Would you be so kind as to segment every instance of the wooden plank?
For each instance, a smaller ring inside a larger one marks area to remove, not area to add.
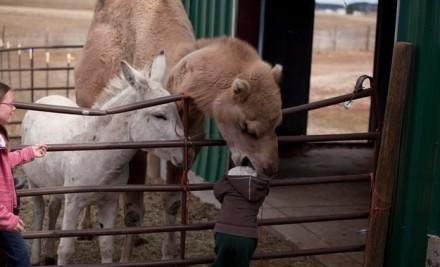
[[[375,181],[373,185],[372,200],[366,245],[364,267],[382,267],[384,263],[384,255],[390,210],[392,203],[393,192],[396,179],[401,137],[402,125],[404,114],[410,71],[412,48],[411,44],[407,43],[396,43],[394,47],[390,78],[387,101],[385,112],[380,149],[375,176]]]

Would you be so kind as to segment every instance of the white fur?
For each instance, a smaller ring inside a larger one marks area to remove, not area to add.
[[[256,178],[257,174],[256,171],[250,167],[246,166],[236,166],[228,171],[228,175],[242,175],[255,176]]]
[[[22,136],[24,144],[47,143],[61,143],[113,142],[179,139],[183,134],[182,126],[175,103],[170,103],[143,109],[109,116],[89,117],[32,111],[27,112],[22,123]],[[75,151],[51,152],[45,157],[23,166],[28,179],[30,187],[63,186],[122,185],[127,184],[128,174],[128,163],[135,153],[134,149],[120,150]],[[169,95],[162,87],[161,82],[165,67],[164,55],[159,55],[154,59],[151,71],[137,71],[124,62],[121,67],[124,73],[120,78],[112,79],[95,106],[104,109]],[[80,211],[91,203],[98,207],[97,225],[103,228],[113,228],[117,209],[117,201],[119,194],[111,193],[83,193],[52,196],[49,205],[49,229],[54,229],[63,197],[65,201],[65,209],[62,225],[62,230],[76,229]],[[70,255],[74,254],[74,238],[61,238],[58,250],[58,265],[66,264]],[[181,165],[183,158],[182,148],[163,148],[161,149],[149,149],[162,158]],[[102,262],[111,263],[113,254],[112,236],[100,236],[99,240]],[[34,216],[33,225],[35,230],[41,230],[44,213],[43,197],[33,197]],[[74,102],[62,96],[48,96],[36,101],[42,104],[52,104],[76,107]],[[32,242],[32,262],[37,264],[40,260],[40,240]],[[48,239],[48,257],[55,257],[54,239]],[[166,121],[159,116],[166,116]]]

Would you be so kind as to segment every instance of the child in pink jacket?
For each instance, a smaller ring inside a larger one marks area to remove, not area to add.
[[[9,86],[0,82],[0,247],[7,255],[7,266],[15,266],[26,267],[30,266],[30,262],[26,244],[20,233],[24,230],[24,223],[18,216],[13,213],[14,208],[17,208],[17,201],[14,182],[11,169],[16,166],[33,160],[36,157],[43,157],[46,153],[47,145],[40,145],[30,146],[23,149],[11,152],[9,151],[8,136],[5,125],[9,123],[15,107],[12,103],[13,99],[13,95]]]

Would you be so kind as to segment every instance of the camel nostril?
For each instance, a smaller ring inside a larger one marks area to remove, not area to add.
[[[248,157],[244,157],[241,162],[240,165],[241,166],[252,166],[251,162]]]
[[[264,168],[263,171],[266,176],[271,177],[273,174],[272,169],[270,168]]]

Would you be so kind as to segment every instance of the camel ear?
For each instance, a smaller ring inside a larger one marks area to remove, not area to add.
[[[282,76],[282,72],[283,68],[282,65],[278,64],[276,64],[272,69],[272,71],[271,71],[275,81],[279,84],[281,81]]]
[[[246,100],[250,93],[250,85],[248,82],[248,81],[238,78],[237,78],[233,81],[232,86],[233,98],[236,100],[241,102]]]

